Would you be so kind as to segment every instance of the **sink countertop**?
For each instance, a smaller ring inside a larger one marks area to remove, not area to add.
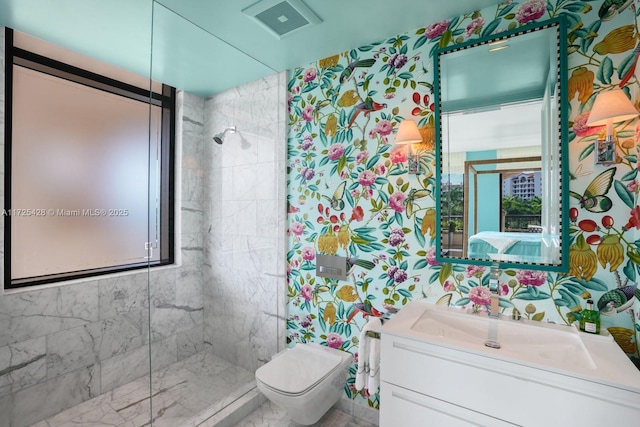
[[[407,304],[382,327],[383,334],[390,334],[455,350],[467,352],[524,366],[562,374],[619,388],[640,394],[640,372],[608,333],[601,335],[594,335],[581,332],[574,326],[569,326],[523,319],[516,321],[504,316],[498,319],[488,317],[486,313],[471,314],[461,309],[436,305],[422,300],[417,300]],[[502,349],[487,348],[483,342],[489,338],[489,329],[496,333]],[[568,356],[573,359],[568,362],[562,359]],[[559,352],[554,351],[561,347],[567,347]]]

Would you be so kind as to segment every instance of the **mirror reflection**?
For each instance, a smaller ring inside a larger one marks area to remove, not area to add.
[[[437,254],[442,262],[460,261],[481,264],[526,265],[530,268],[562,267],[562,157],[561,105],[562,91],[560,75],[565,66],[560,64],[560,21],[549,21],[538,26],[501,34],[499,38],[480,40],[470,44],[436,51],[438,111],[439,162],[437,180],[441,190],[439,215],[440,233],[437,237]]]

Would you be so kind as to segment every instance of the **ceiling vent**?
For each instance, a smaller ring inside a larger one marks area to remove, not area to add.
[[[300,0],[262,0],[242,10],[242,12],[256,20],[257,22],[278,39],[295,31],[308,26],[322,22],[320,18]]]

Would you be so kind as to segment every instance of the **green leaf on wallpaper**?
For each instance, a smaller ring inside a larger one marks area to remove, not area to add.
[[[354,265],[356,265],[366,269],[369,270],[373,269],[375,266],[375,264],[373,262],[365,260],[357,259],[359,260],[356,260]]]
[[[398,75],[398,78],[405,79],[411,79],[413,78],[413,74],[409,72],[403,72]]]
[[[512,308],[515,306],[510,300],[503,298],[499,298],[499,307],[506,308]]]
[[[626,185],[621,182],[617,180],[614,183],[614,187],[619,197],[629,208],[634,209],[634,198],[631,192],[627,190]]]
[[[635,63],[636,59],[635,57],[635,53],[632,53],[622,60],[618,65],[618,77],[621,79],[629,72],[631,68]]]
[[[497,18],[485,26],[482,32],[482,33],[481,37],[485,37],[491,35],[500,24],[503,20],[501,18]]]
[[[423,35],[419,37],[414,44],[413,48],[414,50],[417,49],[422,46],[426,43],[428,39],[427,40],[426,36]]]
[[[586,4],[587,3],[581,2],[574,2],[566,5],[562,8],[573,12],[581,12],[584,8]]]
[[[466,297],[465,297],[457,300],[453,305],[456,306],[463,306],[469,303],[470,301],[470,299]]]
[[[567,291],[566,289],[561,288],[557,290],[561,295],[562,296],[562,300],[567,302],[567,306],[570,307],[576,307],[581,305],[580,299],[573,294]]]
[[[607,85],[611,83],[611,78],[613,74],[614,70],[613,61],[607,56],[603,58],[603,59],[597,71],[596,77],[603,83]]]
[[[628,155],[624,156],[624,159],[632,163],[637,163],[637,155]]]
[[[635,136],[635,130],[631,129],[632,130],[622,130],[618,132],[616,132],[616,134],[618,137],[619,138],[631,138]]]
[[[544,311],[542,312],[537,313],[531,318],[535,321],[542,321],[544,318],[546,313]]]
[[[517,3],[513,3],[503,8],[498,15],[498,17],[503,17],[509,13],[516,5],[517,7]]]
[[[433,284],[437,279],[438,281],[439,275],[439,271],[437,271],[431,275],[428,282],[429,284]],[[419,262],[421,261],[425,261],[426,263],[426,260],[420,260]],[[418,265],[418,263],[417,261],[416,265]],[[415,266],[414,267],[415,269]]]
[[[599,291],[603,292],[608,290],[609,288],[607,284],[602,280],[598,278],[594,277],[593,277],[587,282],[584,281],[578,282],[587,288],[592,290]]]
[[[420,259],[414,264],[413,268],[414,270],[421,269],[422,269],[428,266],[428,261],[427,263],[426,259]],[[436,279],[437,278],[437,274],[435,274]]]
[[[412,298],[413,296],[408,290],[400,288],[398,288],[397,290],[397,294],[398,293],[404,297],[408,298]]]
[[[565,307],[569,306],[569,303],[561,298],[556,298],[553,300],[555,305],[561,307]]]
[[[625,275],[630,281],[635,282],[636,280],[636,270],[634,264],[629,260],[623,269],[623,271]]]
[[[424,248],[426,243],[426,241],[425,237],[422,233],[421,228],[416,221],[414,228],[414,235],[420,246]]]
[[[439,272],[439,281],[442,286],[453,272],[453,267],[451,263],[444,263],[442,266],[441,270]]]
[[[369,159],[366,165],[366,169],[370,169],[374,167],[376,165],[380,158],[380,155],[376,154]]]
[[[572,282],[566,281],[568,282],[563,283],[563,286],[572,293],[576,295],[583,295],[586,290],[586,288],[578,283]]]
[[[579,156],[579,160],[581,161],[585,159],[591,155],[594,150],[595,146],[594,144],[589,144],[580,152]]]
[[[621,181],[631,181],[635,179],[637,177],[638,173],[638,172],[637,168],[634,168],[633,170],[625,174],[621,179]]]
[[[402,215],[398,212],[395,212],[394,217],[395,220],[398,225],[402,225],[403,223],[403,219]]]
[[[452,41],[453,35],[451,29],[446,29],[440,38],[439,45],[437,45],[441,48],[448,46],[451,41]]]
[[[514,297],[516,299],[531,301],[536,300],[543,300],[548,299],[551,297],[548,293],[541,291],[537,288],[532,286],[528,286],[527,289],[522,289],[515,294]]]

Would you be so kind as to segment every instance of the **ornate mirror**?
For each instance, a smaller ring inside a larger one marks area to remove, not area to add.
[[[436,252],[438,261],[562,271],[568,267],[568,230],[562,225],[567,223],[568,183],[566,150],[567,130],[566,31],[562,17],[435,51],[436,145],[437,219]]]

